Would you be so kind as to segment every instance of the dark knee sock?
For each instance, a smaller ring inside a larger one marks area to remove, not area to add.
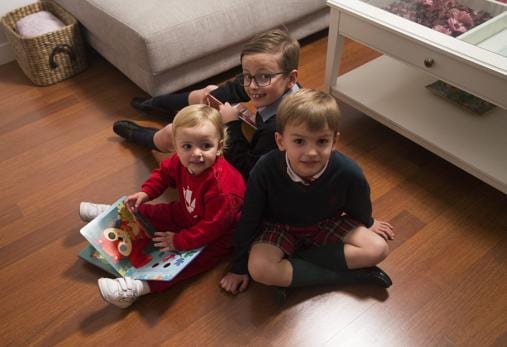
[[[333,271],[339,271],[348,270],[345,258],[344,251],[344,244],[342,242],[334,244],[329,244],[313,247],[299,251],[294,254],[295,257],[302,259],[319,266]]]
[[[155,150],[160,151],[156,146],[154,142],[154,135],[159,129],[148,127],[139,126],[133,122],[126,120],[122,120],[114,123],[113,130],[115,133],[129,141],[151,150]]]
[[[356,277],[352,271],[345,271],[337,272],[315,265],[315,264],[299,258],[294,257],[289,259],[293,269],[293,278],[290,287],[298,287],[331,284],[346,284],[355,283]]]
[[[160,151],[157,147],[154,142],[154,136],[157,130],[152,128],[148,128],[143,131],[133,133],[132,138],[132,142],[133,142],[142,146],[148,149]]]
[[[335,284],[347,285],[350,284],[370,284],[385,288],[391,286],[392,282],[388,275],[380,269],[376,267],[352,270],[333,271],[319,266],[305,260],[295,257],[288,259],[292,266],[293,270],[293,276],[292,281],[289,287],[298,287],[318,285]]]
[[[168,94],[157,96],[149,100],[151,104],[150,106],[165,110],[168,114],[174,116],[177,112],[186,106],[188,106],[188,100],[189,92],[183,92],[185,93]]]

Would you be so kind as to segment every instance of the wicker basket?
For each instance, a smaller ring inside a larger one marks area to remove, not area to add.
[[[86,62],[85,51],[77,20],[69,13],[54,2],[42,1],[22,7],[8,13],[3,17],[1,22],[8,40],[15,51],[17,61],[23,71],[34,84],[42,86],[53,84],[70,77],[86,69]],[[18,20],[26,16],[44,10],[50,12],[61,20],[66,26],[58,30],[32,38],[21,37],[15,30],[15,25]]]

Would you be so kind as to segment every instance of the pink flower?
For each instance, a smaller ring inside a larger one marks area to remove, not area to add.
[[[464,0],[395,0],[387,6],[384,9],[420,24],[446,34],[456,36],[486,21],[492,17],[489,13],[482,11],[477,12],[460,2]],[[507,2],[507,0],[496,0],[498,1]]]
[[[473,27],[474,26],[474,22],[472,17],[465,11],[459,11],[458,16],[457,14],[457,19],[469,28]]]
[[[429,7],[433,6],[433,0],[419,0],[419,3],[424,6]]]
[[[443,1],[443,3],[444,7],[451,8],[456,6],[456,4],[454,0],[445,0],[447,1]]]
[[[451,35],[452,33],[449,29],[448,27],[441,25],[437,25],[432,28],[433,29],[447,35]]]
[[[448,11],[448,16],[451,18],[458,19],[458,16],[460,11],[456,8],[453,8]]]
[[[458,32],[463,33],[467,31],[467,28],[460,22],[456,19],[452,18],[449,18],[447,22],[448,22],[449,28],[454,32]]]

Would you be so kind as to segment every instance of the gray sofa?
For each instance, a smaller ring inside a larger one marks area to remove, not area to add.
[[[328,9],[324,0],[190,0],[186,1],[166,0],[55,0],[77,18],[85,29],[85,35],[89,44],[141,88],[152,96],[175,91],[220,73],[240,64],[239,53],[245,41],[255,34],[284,24],[294,37],[299,39],[326,28],[328,24]]]

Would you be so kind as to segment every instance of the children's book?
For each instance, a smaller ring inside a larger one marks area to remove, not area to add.
[[[232,106],[238,109],[239,113],[238,117],[247,124],[254,128],[255,129],[257,129],[255,119],[255,115],[248,110],[243,104],[239,103]],[[208,94],[206,98],[206,101],[207,105],[219,110],[220,105],[224,104],[210,94]]]
[[[79,257],[116,276],[130,277],[141,280],[154,280],[169,281],[173,278],[200,254],[204,247],[189,251],[169,251],[161,252],[159,248],[154,246],[151,238],[155,231],[154,227],[139,213],[132,214],[124,204],[125,197],[121,197],[108,209],[94,219],[80,230],[81,234],[88,240],[89,245],[80,252]]]

